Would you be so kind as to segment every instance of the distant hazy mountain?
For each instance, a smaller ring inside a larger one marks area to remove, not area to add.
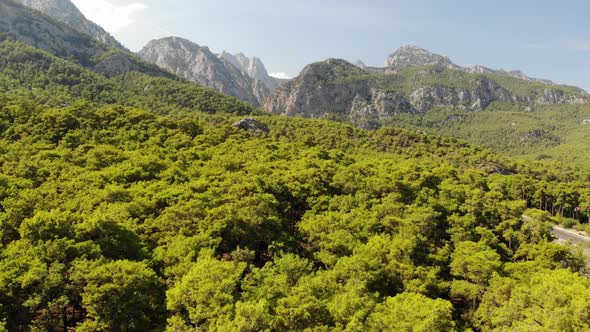
[[[263,81],[251,77],[232,63],[238,59],[228,60],[227,57],[219,57],[210,51],[209,48],[200,46],[188,40],[177,37],[168,37],[149,42],[138,54],[145,60],[168,70],[177,75],[195,83],[213,88],[218,91],[256,105],[261,105],[268,95],[270,91]],[[257,65],[251,69],[262,69]]]
[[[459,68],[448,57],[432,53],[430,51],[411,45],[407,45],[401,47],[394,53],[389,56],[386,62],[386,67],[389,67],[398,69],[416,66],[435,65],[450,68]]]
[[[136,71],[155,76],[174,77],[169,73],[164,71],[155,65],[149,64],[141,60],[137,56],[123,50],[113,48],[96,40],[87,34],[83,33],[36,10],[8,0],[0,0],[0,35],[12,38],[41,49],[61,58],[73,61],[89,69],[107,76],[114,76],[131,71]]]
[[[412,45],[406,45],[401,47],[386,59],[386,67],[393,69],[399,69],[418,66],[433,65],[453,69],[463,70],[469,73],[487,74],[498,73],[533,82],[537,82],[547,84],[555,84],[549,80],[533,78],[528,76],[519,70],[514,70],[508,71],[500,69],[501,70],[495,70],[479,65],[471,67],[462,67],[454,63],[446,56],[433,53],[425,49]]]
[[[421,114],[437,108],[448,108],[466,111],[482,111],[495,102],[514,106],[521,109],[531,109],[544,105],[567,104],[581,104],[589,101],[589,95],[579,88],[543,83],[519,74],[502,71],[496,71],[479,66],[472,69],[463,68],[453,63],[449,58],[412,46],[403,46],[387,60],[388,68],[363,68],[342,60],[332,59],[307,66],[298,77],[276,89],[264,105],[266,109],[276,114],[314,118],[326,118],[349,122],[363,128],[375,128],[387,123],[391,117],[401,114]]]
[[[248,57],[242,53],[233,54],[223,51],[219,56],[220,58],[228,61],[236,67],[242,71],[242,73],[246,74],[252,78],[263,82],[269,90],[274,90],[281,82],[277,79],[270,77],[265,66],[259,58],[255,57]]]
[[[67,0],[15,0],[50,17],[94,38],[95,39],[115,48],[126,50],[126,48],[100,26],[89,20],[85,17],[71,1]]]
[[[354,64],[359,67],[363,69],[367,68],[368,66],[361,60],[357,60]]]

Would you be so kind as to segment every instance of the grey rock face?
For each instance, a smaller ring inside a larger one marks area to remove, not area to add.
[[[86,59],[91,57],[96,54],[100,54],[106,52],[107,48],[100,45],[89,37],[81,34],[72,28],[57,22],[28,8],[6,1],[0,1],[0,32],[25,43],[49,52],[59,57],[65,58],[69,56],[72,56],[78,59]]]
[[[432,53],[430,51],[411,45],[407,45],[400,48],[387,59],[386,63],[386,67],[398,68],[398,69],[416,66],[437,65],[448,68],[459,68],[448,57]]]
[[[270,93],[264,84],[252,79],[241,71],[229,61],[218,57],[206,47],[202,47],[188,40],[176,37],[168,37],[162,39],[150,41],[138,54],[145,60],[155,64],[177,75],[197,84],[210,87],[220,92],[237,98],[255,105],[260,105]]]
[[[569,95],[561,90],[552,89],[546,88],[542,92],[527,96],[515,96],[511,99],[515,102],[534,104],[542,106],[543,105],[568,104],[584,104],[588,102],[588,98],[583,97],[574,95]]]
[[[483,77],[476,80],[472,89],[456,89],[443,86],[426,86],[418,89],[411,93],[410,98],[410,102],[421,112],[425,112],[437,106],[458,107],[468,111],[482,111],[494,101],[511,101],[512,97],[510,93],[493,81]]]
[[[269,76],[265,66],[259,58],[255,57],[246,57],[243,53],[233,54],[233,55],[225,51],[223,51],[219,56],[220,58],[228,61],[242,72],[250,77],[255,80],[258,80],[264,83],[267,88],[272,91],[279,85],[279,81]]]
[[[380,91],[376,89],[371,89],[368,97],[364,98],[358,94],[353,101],[351,109],[348,117],[351,123],[362,129],[377,129],[382,126],[383,122],[392,116],[404,113],[415,113],[417,112],[413,105],[401,95],[397,93],[386,91]]]
[[[87,19],[70,0],[15,0],[52,18],[69,26],[74,29],[110,46],[116,48],[123,50],[128,50],[112,36],[101,27],[93,22]]]
[[[484,66],[479,65],[475,65],[475,66],[467,68],[465,68],[465,71],[469,73],[480,74],[490,74],[495,72],[495,71],[491,69]]]
[[[253,134],[265,133],[269,133],[270,129],[264,124],[260,122],[253,118],[245,118],[233,124],[233,126],[239,129],[249,131],[255,133]]]
[[[333,83],[339,73],[346,72],[363,73],[358,67],[343,60],[331,59],[324,62],[307,66],[299,77],[279,87],[265,103],[265,108],[273,113],[288,116],[311,118],[327,118],[350,122],[362,128],[372,129],[380,126],[383,120],[394,115],[402,113],[415,113],[416,111],[408,101],[399,94],[382,90],[365,81],[353,81],[346,83]]]

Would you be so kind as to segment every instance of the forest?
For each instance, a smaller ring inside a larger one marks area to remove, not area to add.
[[[183,81],[131,73],[109,79],[20,43],[5,38],[0,49],[0,77],[0,331],[319,331],[581,331],[590,329],[590,281],[582,248],[552,243],[551,222],[588,223],[588,212],[577,208],[590,205],[589,172],[576,166],[546,160],[518,161],[453,138],[390,127],[368,132],[335,122],[269,116],[247,104]],[[243,130],[233,125],[247,116],[266,130]]]

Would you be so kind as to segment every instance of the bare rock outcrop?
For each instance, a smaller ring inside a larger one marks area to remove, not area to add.
[[[220,92],[237,98],[255,105],[261,105],[271,92],[264,84],[253,79],[227,60],[219,57],[210,51],[208,47],[203,47],[183,38],[175,37],[169,37],[151,41],[138,53],[142,59],[159,66],[179,76],[197,84],[210,87]]]

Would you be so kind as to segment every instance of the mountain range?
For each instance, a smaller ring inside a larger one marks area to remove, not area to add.
[[[270,95],[284,80],[274,78],[269,75],[262,61],[256,57],[247,57],[242,53],[232,54],[225,51],[219,54],[214,54],[207,46],[200,46],[188,40],[178,37],[169,37],[151,41],[138,53],[141,58],[148,62],[153,63],[169,71],[194,83],[210,87],[220,92],[240,99],[258,106],[262,105]]]
[[[466,67],[455,64],[448,56],[436,54],[413,45],[402,46],[385,60],[385,67],[369,67],[360,60],[353,64],[341,59],[330,59],[307,65],[295,79],[281,80],[270,77],[262,61],[256,57],[247,57],[242,53],[232,54],[226,51],[216,54],[208,48],[179,37],[169,37],[150,41],[138,54],[133,54],[97,25],[87,20],[69,0],[23,0],[19,2],[48,16],[38,15],[13,2],[7,0],[0,2],[0,32],[62,58],[75,61],[86,68],[109,77],[135,72],[172,79],[181,79],[210,88],[262,108],[271,113],[289,116],[327,119],[349,123],[364,129],[374,129],[391,125],[407,127],[431,133],[450,135],[503,152],[534,158],[546,156],[576,160],[586,159],[576,139],[587,127],[590,117],[583,112],[572,115],[571,107],[584,107],[590,100],[589,94],[579,88],[556,84],[549,80],[529,77],[520,71],[494,70],[481,65]],[[569,130],[557,130],[555,119],[568,125]],[[506,121],[494,121],[498,117]]]
[[[481,112],[494,103],[502,103],[519,106],[524,110],[532,110],[544,105],[567,104],[583,104],[589,101],[590,95],[578,88],[558,85],[526,77],[523,73],[496,71],[479,66],[472,68],[464,68],[455,64],[446,56],[438,55],[414,46],[403,46],[389,57],[384,68],[373,68],[354,65],[342,59],[332,59],[312,64],[303,69],[300,75],[277,89],[265,103],[265,109],[276,114],[313,118],[330,118],[352,123],[359,127],[369,129],[388,124],[393,117],[400,114],[422,114],[435,108],[453,108],[465,111]]]

